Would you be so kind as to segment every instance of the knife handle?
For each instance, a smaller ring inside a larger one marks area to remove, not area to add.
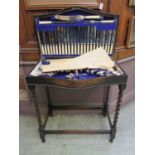
[[[87,16],[79,15],[73,16],[59,15],[55,15],[55,19],[60,20],[67,21],[71,21],[76,20],[74,21],[78,20],[91,19],[99,19],[103,18],[99,15],[93,15]]]

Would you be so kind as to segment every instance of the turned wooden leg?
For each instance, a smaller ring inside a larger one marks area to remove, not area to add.
[[[45,143],[45,137],[44,128],[42,122],[40,110],[38,104],[36,95],[35,90],[35,86],[28,86],[30,92],[31,98],[31,100],[34,104],[36,112],[38,122],[39,126],[39,131],[40,137],[43,143],[44,141]]]
[[[51,99],[50,96],[50,92],[48,87],[46,87],[46,91],[48,103],[48,114],[51,116],[53,116],[52,105]]]
[[[109,93],[110,89],[110,85],[109,84],[106,88],[106,92],[105,95],[106,93],[104,104],[103,112],[103,116],[106,116],[107,115],[108,107]]]
[[[122,99],[124,88],[125,90],[126,85],[124,84],[120,84],[119,87],[119,92],[117,102],[114,116],[114,120],[111,128],[110,138],[110,142],[113,142],[114,138],[115,139],[117,128],[116,128],[118,120],[119,113]]]

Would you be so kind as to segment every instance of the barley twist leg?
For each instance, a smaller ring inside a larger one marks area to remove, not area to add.
[[[124,88],[125,90],[126,85],[124,84],[120,84],[119,87],[119,92],[116,106],[114,118],[111,130],[110,137],[110,142],[113,142],[114,138],[115,139],[117,128],[116,128],[118,120],[119,113],[122,99]]]
[[[34,103],[35,108],[38,122],[39,126],[39,131],[40,137],[43,143],[44,141],[45,143],[45,137],[44,128],[42,122],[40,110],[38,104],[36,95],[35,90],[35,86],[29,86],[30,93],[32,102]]]

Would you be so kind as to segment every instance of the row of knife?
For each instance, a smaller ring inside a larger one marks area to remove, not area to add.
[[[59,27],[54,31],[42,31],[38,32],[38,36],[39,40],[40,48],[43,55],[80,55],[100,47],[103,47],[106,51],[108,54],[112,54],[114,49],[114,45],[116,33],[116,31],[112,30],[97,30],[95,26],[89,26],[85,27]]]

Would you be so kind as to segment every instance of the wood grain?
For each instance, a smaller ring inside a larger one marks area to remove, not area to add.
[[[98,8],[99,6],[99,4],[97,0],[84,0],[86,1],[80,0],[77,1],[73,0],[25,0],[26,8],[26,10],[33,10],[52,9],[50,8],[55,9],[60,9],[68,7],[72,7],[84,5],[90,8]]]

